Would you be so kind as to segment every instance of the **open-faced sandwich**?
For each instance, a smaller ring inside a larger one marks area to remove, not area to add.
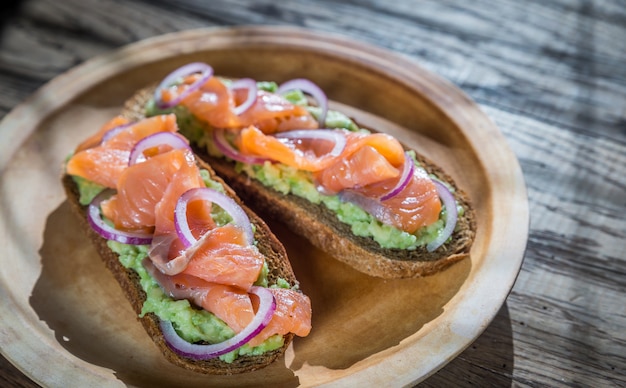
[[[79,145],[65,163],[63,182],[69,200],[100,255],[123,289],[145,329],[168,360],[192,371],[214,374],[232,374],[250,371],[267,366],[283,353],[295,335],[307,336],[311,328],[311,302],[300,290],[284,248],[261,219],[248,209],[210,167],[193,153],[186,138],[179,134],[176,118],[172,113],[133,120],[118,115]]]
[[[323,91],[309,80],[297,79],[280,84],[249,79],[230,79],[217,76],[209,64],[191,63],[173,71],[156,86],[138,91],[126,104],[125,113],[133,119],[175,113],[182,134],[189,139],[197,154],[209,163],[243,200],[260,214],[277,219],[321,249],[358,270],[369,275],[386,278],[417,277],[432,274],[469,255],[476,228],[475,215],[468,198],[449,176],[435,164],[384,132],[384,128],[363,128],[346,115],[328,108],[329,103]]]

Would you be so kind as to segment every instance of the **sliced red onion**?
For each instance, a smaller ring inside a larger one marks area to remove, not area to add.
[[[254,242],[254,237],[250,221],[244,210],[231,198],[224,194],[210,188],[202,187],[204,188],[194,188],[187,191],[179,198],[175,210],[174,218],[176,231],[183,244],[187,247],[194,245],[198,241],[193,235],[189,226],[187,218],[187,209],[188,203],[194,200],[204,200],[218,205],[231,216],[235,225],[243,229],[247,244],[252,245]]]
[[[341,155],[347,143],[346,137],[344,132],[340,130],[324,129],[303,129],[299,130],[295,130],[283,132],[275,134],[275,138],[296,139],[302,139],[325,140],[334,142],[334,148],[327,154],[335,157]]]
[[[458,214],[456,205],[456,201],[453,195],[445,185],[437,180],[433,180],[437,190],[437,192],[442,202],[446,209],[446,214],[445,227],[439,236],[434,240],[427,244],[427,249],[429,252],[433,252],[447,241],[454,231],[456,225]]]
[[[131,151],[128,164],[130,166],[146,160],[143,153],[147,149],[161,145],[168,145],[173,149],[191,149],[185,138],[172,132],[158,132],[145,137],[138,141],[134,146]]]
[[[129,123],[122,124],[111,129],[104,133],[102,137],[101,142],[103,142],[107,141],[118,134],[123,131],[130,126],[134,125],[136,123],[132,122],[127,122]]]
[[[401,176],[396,185],[385,194],[379,197],[380,201],[384,201],[392,198],[399,194],[401,191],[405,189],[413,177],[415,169],[415,165],[412,158],[410,157],[408,153],[405,153],[405,161],[403,166],[403,170]]]
[[[158,108],[163,109],[170,108],[178,104],[186,97],[193,92],[197,90],[213,76],[213,68],[208,64],[200,62],[194,62],[183,66],[175,70],[165,77],[161,83],[159,84],[154,93],[154,99]],[[181,93],[169,102],[165,102],[161,99],[163,90],[169,87],[180,79],[195,73],[201,73],[200,78],[190,85]]]
[[[345,202],[350,202],[360,207],[365,211],[372,215],[375,218],[382,222],[386,221],[385,217],[386,211],[385,207],[379,200],[375,198],[369,197],[357,191],[349,189],[345,189],[338,193],[339,199]]]
[[[191,301],[198,306],[201,306],[204,299],[210,287],[186,287],[182,286],[176,282],[174,277],[166,274],[165,274],[156,267],[149,257],[147,257],[142,260],[142,264],[151,277],[155,280],[166,295],[176,300],[186,299]]]
[[[269,159],[263,157],[259,157],[247,155],[242,154],[231,145],[225,137],[225,129],[213,129],[213,139],[214,143],[220,152],[230,159],[234,160],[239,161],[246,164],[262,164]]]
[[[300,90],[304,93],[311,95],[316,100],[317,104],[321,109],[321,112],[318,118],[319,126],[321,127],[325,127],[325,122],[328,109],[328,100],[326,95],[322,89],[310,80],[301,78],[299,79],[294,79],[286,82],[280,85],[277,90],[277,94],[283,94],[288,91],[295,90]]]
[[[247,97],[245,101],[241,104],[236,107],[232,110],[235,115],[239,115],[247,110],[256,102],[257,96],[257,85],[255,80],[249,78],[245,78],[234,81],[229,87],[231,90],[242,89],[247,89]]]
[[[148,255],[153,265],[163,274],[171,276],[176,275],[184,271],[190,261],[197,250],[198,246],[187,249],[176,257],[171,259],[169,258],[170,248],[172,244],[176,241],[177,236],[173,234],[167,234],[165,235],[155,235],[153,238],[152,243],[148,252]]]
[[[121,231],[114,228],[105,223],[100,214],[100,203],[110,196],[111,192],[109,190],[105,190],[94,198],[88,207],[88,222],[95,231],[104,238],[126,244],[139,245],[147,245],[151,243],[152,239],[152,234]]]
[[[198,360],[204,360],[214,358],[232,351],[244,345],[261,332],[270,322],[276,308],[276,302],[272,293],[266,288],[254,286],[248,291],[257,295],[260,300],[259,307],[257,312],[249,325],[233,337],[220,343],[207,345],[195,344],[190,343],[181,338],[175,330],[171,322],[167,321],[161,320],[160,324],[166,343],[171,347],[173,351],[182,356]]]

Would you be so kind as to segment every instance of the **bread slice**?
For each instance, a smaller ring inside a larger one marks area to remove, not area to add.
[[[174,352],[166,343],[159,325],[159,319],[154,313],[148,313],[139,319],[148,334],[166,358],[174,364],[189,370],[206,374],[229,375],[252,371],[262,368],[270,364],[283,354],[295,335],[290,333],[284,336],[285,341],[282,347],[259,356],[242,355],[231,363],[227,363],[217,358],[200,361],[183,357]],[[106,265],[120,285],[138,316],[147,297],[139,282],[139,277],[133,270],[125,268],[120,262],[116,253],[110,250],[107,244],[107,240],[95,232],[89,225],[87,219],[87,207],[80,204],[78,188],[71,176],[66,174],[61,178],[69,202],[81,225]],[[198,166],[209,171],[212,179],[224,185],[227,194],[235,200],[244,210],[255,227],[255,237],[259,251],[264,255],[269,268],[268,279],[269,284],[275,284],[278,278],[284,279],[292,286],[297,284],[295,276],[287,257],[285,249],[263,220],[243,204],[232,189],[227,186],[223,180],[218,177],[210,166],[201,160],[197,159]]]
[[[238,194],[247,203],[259,214],[267,219],[274,219],[284,223],[293,231],[305,237],[315,246],[359,271],[374,277],[387,278],[414,278],[434,274],[456,262],[469,257],[471,246],[475,237],[476,225],[475,213],[468,197],[441,168],[416,152],[417,160],[427,171],[453,187],[455,199],[464,208],[464,212],[458,219],[456,228],[450,241],[433,252],[428,252],[424,246],[411,250],[383,248],[371,238],[357,236],[352,233],[350,226],[339,221],[334,213],[323,205],[317,205],[297,196],[290,194],[285,195],[271,188],[266,187],[259,182],[235,171],[233,163],[223,158],[212,157],[204,150],[196,147],[194,151],[203,159],[209,162],[215,170]],[[147,87],[139,91],[126,102],[123,112],[128,119],[137,120],[145,117],[145,105],[152,98],[154,87]]]

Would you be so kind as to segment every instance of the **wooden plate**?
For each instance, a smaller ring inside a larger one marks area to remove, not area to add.
[[[343,38],[295,28],[247,27],[185,31],[142,41],[88,61],[51,81],[5,117],[0,126],[0,213],[0,236],[3,255],[0,270],[0,343],[3,355],[35,381],[47,387],[71,381],[74,386],[239,386],[259,383],[284,386],[340,385],[405,385],[422,380],[450,361],[482,333],[504,302],[520,269],[528,233],[528,204],[520,167],[499,130],[463,92],[401,55]],[[280,81],[306,76],[319,84],[337,105],[346,109],[365,125],[386,130],[441,164],[469,194],[478,212],[478,233],[470,258],[437,275],[421,279],[388,281],[366,277],[326,256],[278,224],[271,225],[286,245],[303,290],[311,297],[314,311],[313,330],[307,338],[297,338],[283,359],[262,371],[231,377],[215,377],[188,372],[166,363],[141,327],[116,284],[98,258],[69,211],[59,180],[63,158],[83,139],[119,110],[123,102],[137,89],[158,80],[178,66],[191,61],[206,61],[221,75]]]

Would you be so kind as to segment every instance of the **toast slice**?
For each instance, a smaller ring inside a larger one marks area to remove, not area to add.
[[[454,189],[453,194],[457,202],[465,211],[458,217],[455,230],[449,241],[431,253],[423,246],[412,250],[383,248],[371,238],[357,236],[352,233],[350,226],[339,221],[334,213],[323,205],[318,205],[292,194],[285,195],[235,170],[235,164],[227,159],[211,156],[203,149],[195,146],[194,151],[201,158],[211,164],[214,169],[238,194],[243,201],[253,207],[255,212],[268,219],[275,219],[287,225],[290,229],[306,238],[315,246],[359,271],[371,276],[383,278],[414,278],[434,274],[461,260],[469,257],[470,251],[476,232],[476,220],[474,211],[468,197],[440,167],[416,152],[416,159],[429,174],[433,174]],[[146,106],[152,97],[155,87],[145,87],[126,101],[123,113],[130,120],[138,120],[146,116]]]
[[[176,365],[195,372],[219,375],[229,375],[252,371],[262,368],[272,363],[283,354],[295,335],[290,333],[284,336],[284,343],[282,347],[265,353],[259,356],[241,355],[232,362],[228,363],[217,358],[206,360],[195,360],[178,355],[166,343],[159,324],[159,318],[153,313],[148,313],[139,319],[144,328],[167,360]],[[107,267],[112,273],[127,297],[135,312],[139,316],[146,298],[146,294],[141,287],[137,273],[130,269],[125,268],[120,262],[118,255],[107,246],[107,240],[95,232],[90,226],[87,220],[87,206],[80,205],[78,188],[71,176],[66,174],[61,178],[69,202],[82,227],[85,231]],[[255,229],[255,239],[258,243],[257,247],[264,256],[269,269],[267,277],[269,284],[275,284],[279,278],[286,280],[292,287],[298,284],[284,248],[262,219],[249,209],[242,202],[209,165],[197,158],[196,162],[201,169],[207,170],[213,180],[223,185],[227,194],[232,198],[244,209]]]

